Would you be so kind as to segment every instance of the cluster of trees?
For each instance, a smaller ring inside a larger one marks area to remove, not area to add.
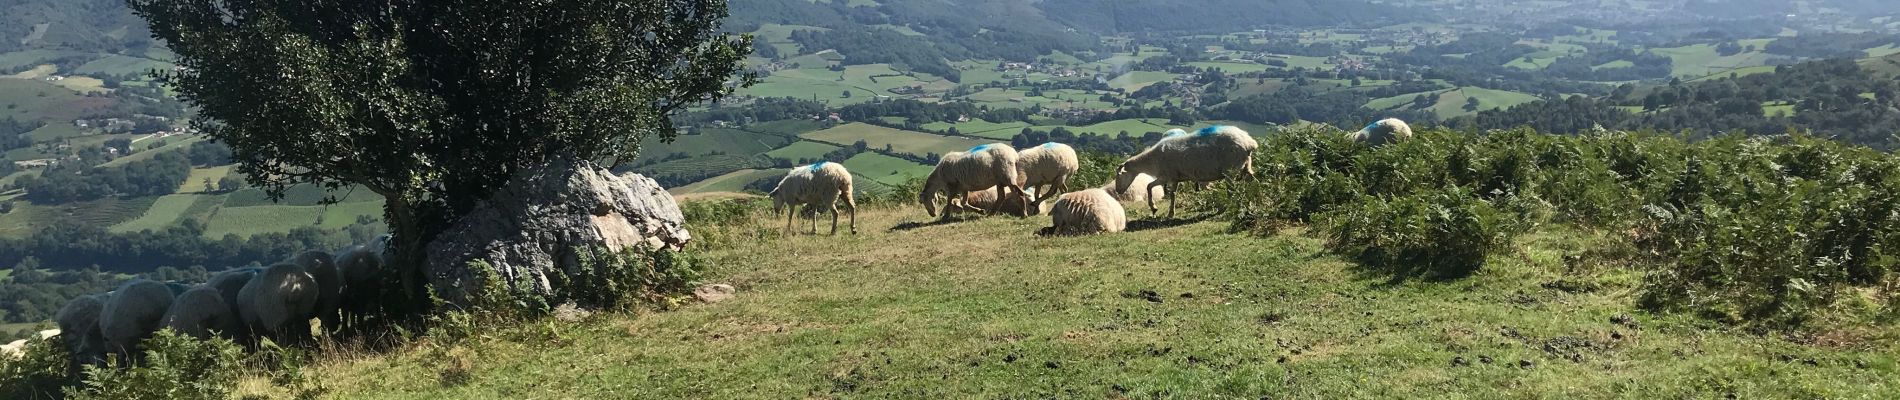
[[[1302,26],[1367,25],[1394,23],[1430,17],[1419,11],[1356,0],[1340,0],[1320,2],[1300,0],[1142,0],[1105,2],[1097,0],[1048,0],[1036,4],[1049,16],[1077,28],[1104,33],[1149,32],[1227,33],[1252,29],[1264,26]]]
[[[1858,58],[1866,56],[1862,49],[1878,47],[1884,45],[1900,43],[1900,36],[1875,33],[1840,33],[1814,32],[1792,37],[1779,38],[1766,46],[1765,50],[1773,54],[1807,58]]]
[[[33,122],[24,122],[13,119],[10,115],[6,117],[0,117],[0,152],[27,147],[33,144],[30,140],[20,135],[39,128],[44,124]]]
[[[328,230],[315,227],[299,227],[284,233],[271,233],[242,237],[231,233],[219,238],[205,238],[205,225],[194,219],[187,219],[179,224],[159,231],[112,233],[102,227],[79,224],[61,224],[49,226],[18,239],[0,239],[0,265],[14,265],[33,257],[43,269],[66,270],[95,267],[107,272],[130,273],[150,272],[161,266],[187,267],[196,266],[226,267],[275,262],[302,251],[317,249],[330,250],[354,243],[365,243],[381,232],[380,222],[368,219],[359,220],[342,229]]]
[[[19,178],[15,184],[28,192],[22,197],[35,203],[48,204],[93,200],[114,196],[153,196],[173,193],[189,176],[192,164],[186,156],[173,152],[164,152],[145,160],[131,162],[119,167],[99,168],[85,162],[65,162],[49,167],[39,175]]]
[[[1900,83],[1874,76],[1851,60],[1839,59],[1777,67],[1776,72],[1690,83],[1678,82],[1639,94],[1627,88],[1628,96],[1603,100],[1576,98],[1535,102],[1504,110],[1489,111],[1453,121],[1452,125],[1477,128],[1503,128],[1526,126],[1549,132],[1577,132],[1597,126],[1627,130],[1652,129],[1667,131],[1688,130],[1704,136],[1723,133],[1781,134],[1793,130],[1807,131],[1846,142],[1884,149],[1896,148],[1892,129],[1899,121]],[[1763,104],[1784,104],[1792,107],[1792,115],[1765,112]],[[1615,107],[1640,107],[1646,111],[1637,113]]]
[[[1060,126],[1047,131],[1039,131],[1028,128],[1013,136],[1010,141],[1011,145],[1020,148],[1025,148],[1051,142],[1055,142],[1067,144],[1082,152],[1091,152],[1118,155],[1132,155],[1159,141],[1164,135],[1160,132],[1146,132],[1138,135],[1123,131],[1114,136],[1090,134],[1078,134]]]
[[[677,123],[685,125],[702,125],[715,121],[741,122],[750,121],[773,121],[799,119],[808,119],[815,115],[823,115],[827,110],[825,104],[805,99],[786,97],[777,98],[760,98],[745,104],[733,106],[717,104],[707,110],[684,113],[674,118]]]

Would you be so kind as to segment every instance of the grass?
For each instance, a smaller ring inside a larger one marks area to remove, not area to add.
[[[389,354],[336,356],[321,360],[304,372],[338,398],[408,399],[549,397],[566,398],[1439,398],[1892,398],[1897,393],[1894,337],[1889,333],[1844,346],[1811,345],[1707,327],[1693,318],[1636,312],[1632,288],[1644,279],[1638,273],[1604,267],[1579,277],[1561,261],[1592,235],[1569,232],[1534,234],[1469,278],[1449,282],[1398,281],[1323,251],[1321,240],[1294,229],[1266,238],[1229,234],[1220,222],[1140,223],[1134,233],[1040,239],[1029,235],[1047,219],[991,218],[930,225],[920,209],[867,209],[859,213],[859,235],[777,237],[778,222],[763,217],[733,229],[769,238],[701,251],[716,265],[708,281],[733,284],[740,292],[734,300],[655,313],[608,313],[578,322],[544,321],[484,329],[462,344],[418,344]],[[262,376],[247,378],[242,395],[284,396]],[[1551,282],[1579,278],[1604,287],[1594,291],[1563,291]],[[444,363],[444,354],[480,362]],[[1631,315],[1629,325],[1610,322],[1617,315]]]
[[[785,146],[765,153],[769,157],[797,161],[805,159],[816,159],[822,157],[830,152],[838,149],[839,147],[823,143],[808,141],[798,141]]]
[[[962,151],[990,141],[930,134],[896,129],[861,123],[850,123],[820,131],[808,133],[800,136],[806,139],[842,146],[850,146],[860,140],[867,142],[868,146],[874,148],[882,148],[889,144],[896,152],[919,155],[930,153],[942,154],[954,151]]]
[[[59,224],[85,224],[95,226],[112,226],[141,217],[158,200],[158,196],[135,198],[110,198],[80,202],[65,203],[54,205],[41,205],[23,201],[15,201],[15,208],[12,212],[0,215],[0,237],[21,238],[43,227]]]
[[[1114,77],[1108,81],[1108,85],[1113,88],[1122,89],[1130,93],[1134,92],[1151,85],[1172,80],[1179,75],[1164,72],[1152,71],[1132,71]]]
[[[175,192],[178,193],[200,193],[205,192],[207,179],[213,187],[224,177],[230,176],[235,166],[233,165],[204,168],[196,168],[192,169],[191,173]]]
[[[72,120],[96,110],[96,106],[102,103],[111,104],[111,99],[91,99],[80,96],[77,92],[40,79],[0,79],[0,117],[8,117],[23,121],[43,121],[51,125],[71,125]]]
[[[1310,70],[1319,69],[1329,69],[1334,66],[1328,62],[1328,57],[1321,57],[1288,55],[1268,54],[1265,58],[1269,60],[1278,60],[1286,62],[1288,68],[1305,68]]]
[[[266,233],[284,233],[296,227],[316,225],[318,217],[325,211],[322,206],[262,206],[226,207],[217,209],[207,220],[204,236],[210,238],[219,238],[232,234],[243,237]]]
[[[1427,109],[1444,118],[1473,114],[1476,112],[1463,110],[1468,98],[1478,98],[1481,104],[1476,111],[1481,111],[1505,108],[1538,100],[1536,96],[1523,93],[1472,87],[1462,87],[1439,91],[1440,99]],[[1402,95],[1372,100],[1365,107],[1376,110],[1388,110],[1401,107],[1411,107],[1414,98],[1425,93],[1411,93]]]
[[[786,175],[786,171],[782,169],[747,169],[737,171],[703,180],[687,185],[667,190],[674,195],[683,195],[713,193],[744,192],[745,186],[759,180]]]
[[[1001,140],[1007,140],[1020,133],[1021,129],[1030,126],[1027,122],[1013,121],[1002,123],[996,123],[974,118],[967,122],[954,123],[950,122],[935,122],[921,125],[923,129],[935,131],[946,131],[953,127],[957,129],[959,134],[984,137]]]
[[[1138,137],[1149,132],[1163,132],[1175,128],[1188,129],[1192,127],[1179,127],[1166,125],[1168,121],[1164,118],[1149,118],[1145,123],[1143,119],[1128,119],[1107,121],[1082,127],[1062,126],[1071,132],[1101,135],[1113,137],[1125,131],[1131,135]],[[1041,131],[1049,131],[1057,126],[1039,126],[1034,129]]]
[[[168,71],[176,66],[170,63],[146,58],[125,56],[113,54],[88,62],[77,67],[71,73],[90,75],[102,74],[109,75],[128,75],[137,77],[144,76],[153,70]]]
[[[733,129],[705,128],[696,135],[682,135],[675,137],[673,142],[669,143],[653,140],[643,143],[640,160],[663,157],[675,153],[686,153],[690,156],[699,156],[717,153],[744,155],[760,154],[790,144],[797,139],[792,137]]]
[[[1729,71],[1738,69],[1765,65],[1771,56],[1761,51],[1746,51],[1735,55],[1727,56],[1719,55],[1712,44],[1700,44],[1680,47],[1651,49],[1650,52],[1672,58],[1673,65],[1672,75],[1680,77],[1699,77],[1720,74],[1724,75]]]
[[[933,167],[903,159],[870,152],[857,154],[841,163],[854,174],[869,178],[887,186],[901,184],[913,177],[921,178],[929,175]]]
[[[108,231],[115,233],[137,232],[144,230],[159,231],[177,224],[193,209],[195,205],[201,202],[223,200],[216,196],[197,194],[174,194],[159,197],[141,216],[135,219],[109,227]]]
[[[1188,65],[1204,69],[1218,69],[1222,71],[1226,74],[1234,74],[1256,72],[1274,69],[1274,67],[1263,64],[1248,62],[1190,62]]]
[[[160,147],[135,152],[129,155],[117,158],[99,165],[102,168],[109,168],[139,161],[148,160],[163,152],[178,151],[184,150],[193,144],[203,141],[207,137],[196,135],[179,137],[175,136],[162,139],[152,139],[163,141]],[[136,143],[135,148],[154,144],[149,140]]]

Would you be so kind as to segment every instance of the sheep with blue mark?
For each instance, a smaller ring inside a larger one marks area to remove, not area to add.
[[[1033,191],[1034,195],[1028,202],[1038,204],[1061,193],[1069,191],[1068,181],[1079,169],[1079,158],[1076,152],[1071,146],[1052,142],[1022,150],[1018,155],[1017,167],[1018,173],[1018,186],[1026,190]],[[1043,186],[1049,186],[1046,191]]]
[[[1152,176],[1138,173],[1131,181],[1127,188],[1120,190],[1116,190],[1116,178],[1112,177],[1099,187],[1118,200],[1123,201],[1146,201],[1149,197],[1149,191],[1145,189],[1156,179]],[[1155,188],[1157,196],[1165,196],[1168,191],[1164,188]]]
[[[948,200],[942,214],[942,220],[948,220],[956,209],[956,202],[971,191],[995,189],[997,199],[1010,199],[1008,191],[1017,192],[1017,201],[1022,203],[1020,209],[1029,210],[1028,199],[1019,183],[1017,164],[1020,156],[1015,149],[1007,144],[996,143],[977,146],[966,152],[952,152],[944,155],[925,181],[918,200],[932,217],[937,216],[936,198],[938,194],[944,194]],[[984,214],[990,215],[995,213],[999,207],[993,204]]]
[[[782,212],[787,216],[787,232],[792,231],[792,221],[801,205],[808,211],[819,211],[830,210],[832,217],[831,234],[836,234],[838,226],[838,204],[840,200],[850,213],[850,228],[852,233],[856,233],[855,217],[856,207],[853,191],[853,178],[847,169],[839,163],[821,161],[812,165],[792,168],[770,193],[775,214]],[[811,212],[811,233],[816,234],[817,212]]]
[[[1155,187],[1166,187],[1170,206],[1169,219],[1174,217],[1175,198],[1178,193],[1175,183],[1189,182],[1197,185],[1227,179],[1234,171],[1253,178],[1252,155],[1258,144],[1247,132],[1234,126],[1216,125],[1203,128],[1191,134],[1178,129],[1173,130],[1159,142],[1125,161],[1117,170],[1113,192],[1125,192],[1132,187],[1136,178],[1143,173],[1155,178],[1142,191],[1149,192]],[[1151,213],[1158,213],[1153,194],[1146,194]]]
[[[1356,142],[1376,147],[1402,140],[1409,140],[1413,135],[1413,131],[1406,122],[1395,118],[1387,118],[1370,124],[1360,131],[1348,134],[1349,138]]]
[[[109,350],[118,354],[125,360],[132,360],[141,342],[161,328],[163,318],[174,299],[171,287],[164,283],[142,279],[134,279],[122,285],[107,298],[102,309],[99,324]]]
[[[1055,201],[1049,212],[1053,225],[1037,231],[1039,235],[1085,235],[1120,232],[1126,229],[1126,213],[1120,202],[1104,190],[1097,188],[1064,194]]]

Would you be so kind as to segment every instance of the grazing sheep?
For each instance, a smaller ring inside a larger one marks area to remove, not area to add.
[[[945,194],[948,200],[942,218],[947,220],[955,207],[954,203],[968,192],[994,187],[998,198],[1009,199],[1007,191],[1017,192],[1023,209],[1029,208],[1017,175],[1018,154],[1009,144],[981,144],[966,152],[954,152],[944,155],[924,183],[919,199],[929,215],[938,216],[934,198],[940,193]],[[985,214],[993,214],[997,207],[992,206]]]
[[[1138,173],[1132,179],[1130,185],[1126,190],[1118,191],[1115,190],[1116,181],[1112,179],[1099,187],[1120,201],[1144,201],[1148,199],[1148,191],[1144,189],[1156,179],[1152,176]],[[1156,188],[1161,191],[1156,195],[1165,196],[1167,192],[1165,188]]]
[[[253,333],[248,325],[242,320],[240,311],[241,305],[237,300],[243,287],[258,275],[263,269],[258,267],[242,267],[228,270],[213,274],[204,286],[209,287],[217,291],[228,310],[227,315],[231,316],[227,327],[219,331],[226,337],[243,344],[250,344]]]
[[[1049,212],[1054,225],[1042,229],[1038,233],[1044,235],[1084,235],[1102,233],[1122,232],[1126,227],[1126,215],[1121,203],[1103,189],[1088,189],[1062,195],[1054,203]]]
[[[1124,162],[1118,169],[1113,192],[1126,192],[1131,188],[1135,179],[1141,174],[1153,176],[1155,180],[1143,188],[1151,213],[1159,212],[1154,203],[1154,195],[1148,192],[1157,186],[1166,186],[1170,209],[1168,218],[1173,218],[1177,191],[1173,185],[1178,182],[1204,183],[1225,179],[1231,171],[1239,171],[1250,178],[1255,175],[1250,160],[1257,143],[1247,132],[1233,126],[1213,125],[1199,130],[1191,135],[1176,128],[1159,142]]]
[[[1026,190],[1034,190],[1035,195],[1030,203],[1039,203],[1069,190],[1068,181],[1079,169],[1079,159],[1074,149],[1068,145],[1052,142],[1022,150],[1018,154],[1017,168],[1018,172],[1018,186]],[[1044,190],[1045,185],[1051,188]]]
[[[1010,192],[1003,201],[997,201],[996,192],[986,188],[967,193],[959,204],[953,204],[948,207],[955,207],[963,211],[972,212],[981,212],[993,208],[1000,212],[1023,217],[1041,214],[1041,203],[1033,202],[1026,202],[1022,200],[1023,192]],[[1031,207],[1026,210],[1020,207],[1030,205]]]
[[[126,360],[131,360],[141,342],[160,329],[162,320],[174,299],[170,287],[164,283],[141,279],[135,279],[120,286],[105,302],[99,321],[100,329],[106,340],[108,349],[120,354]]]
[[[162,326],[183,335],[199,339],[208,339],[213,332],[228,333],[237,322],[237,317],[232,314],[232,310],[216,287],[208,286],[199,286],[183,293],[173,300],[170,308],[163,318]]]
[[[799,206],[803,205],[807,211],[822,211],[828,208],[832,215],[831,234],[835,234],[838,226],[838,201],[842,200],[850,215],[850,229],[855,234],[855,201],[853,193],[853,178],[843,164],[821,161],[808,166],[792,168],[788,173],[770,193],[775,213],[787,211],[787,232],[791,230],[792,220]],[[811,212],[812,233],[816,234],[816,223],[818,212]],[[790,210],[784,210],[789,205]]]
[[[61,332],[59,336],[71,354],[70,372],[76,372],[82,365],[96,365],[103,362],[108,346],[100,326],[100,320],[104,305],[104,295],[87,295],[71,300],[56,313],[55,320]]]
[[[303,268],[315,279],[318,290],[318,300],[314,316],[321,322],[321,329],[325,331],[333,331],[340,325],[340,311],[345,289],[344,279],[341,271],[330,254],[320,251],[306,251],[295,258],[294,263]]]
[[[1371,123],[1360,131],[1348,134],[1349,138],[1356,142],[1376,147],[1401,140],[1409,140],[1413,135],[1412,130],[1406,122],[1395,118],[1388,118]]]
[[[314,278],[297,264],[281,263],[266,268],[240,290],[238,300],[241,319],[259,335],[269,337],[284,342],[301,343],[309,339],[309,316],[314,314],[319,295]]]
[[[341,305],[344,322],[339,323],[340,328],[344,325],[356,325],[364,319],[378,311],[381,306],[382,291],[384,287],[384,273],[385,257],[378,248],[361,245],[353,245],[339,252],[334,258],[343,278],[343,285],[347,293]],[[372,242],[370,246],[376,246],[377,242]]]

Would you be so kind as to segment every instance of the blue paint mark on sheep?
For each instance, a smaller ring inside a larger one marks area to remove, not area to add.
[[[819,161],[809,166],[810,170],[815,171],[819,170],[826,165],[829,161]]]
[[[969,153],[978,153],[987,150],[993,146],[989,144],[979,145],[974,147],[969,150]]]
[[[1220,129],[1227,127],[1223,125],[1213,125],[1201,129],[1196,133],[1200,136],[1210,136],[1216,134]]]
[[[1380,122],[1376,121],[1374,122],[1369,124],[1362,130],[1366,131],[1373,131],[1378,125],[1379,127],[1379,123]]]
[[[1046,143],[1041,146],[1045,149],[1052,149],[1055,147],[1055,143],[1051,142],[1052,143]]]

